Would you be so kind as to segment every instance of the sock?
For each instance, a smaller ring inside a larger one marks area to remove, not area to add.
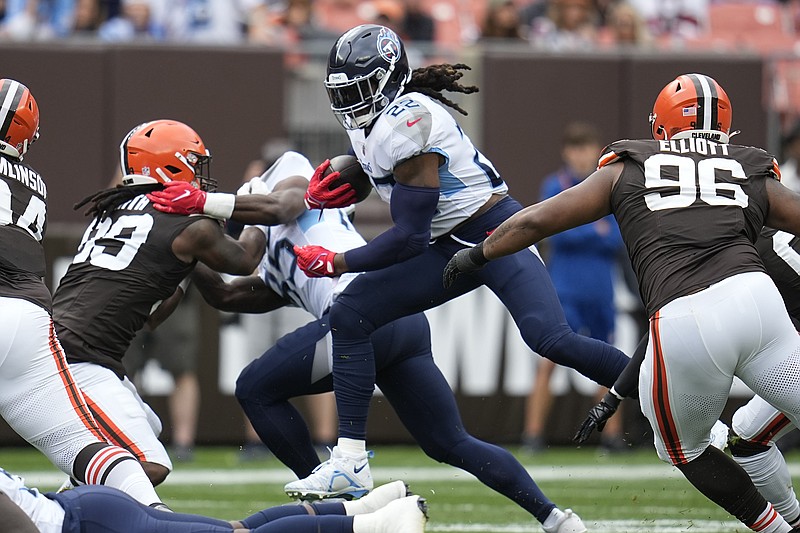
[[[148,506],[155,503],[161,503],[160,499],[138,460],[129,452],[119,447],[101,443],[94,443],[80,451],[73,465],[73,474],[80,481],[87,484],[105,485],[116,488],[126,493],[141,503]]]
[[[760,533],[790,533],[792,529],[780,516],[771,504],[767,503],[766,507],[756,521],[756,522],[749,526],[751,529]]]
[[[245,528],[254,530],[261,526],[279,519],[291,516],[304,516],[345,515],[345,511],[341,502],[302,502],[298,504],[294,503],[286,504],[265,509],[248,517],[240,522]]]
[[[374,533],[380,530],[380,518],[371,513],[363,514],[353,516],[352,529],[352,533]]]
[[[782,533],[791,531],[791,527],[774,508],[759,492],[745,471],[734,461],[722,451],[709,445],[702,454],[688,463],[676,465],[690,483],[708,498],[753,530],[763,533]]]
[[[351,533],[355,530],[352,524],[353,518],[345,516],[317,516],[310,518],[307,516],[291,516],[280,519],[279,524],[268,523],[251,530],[251,533],[262,533],[273,532],[278,530],[282,533]],[[374,533],[375,530],[362,530],[361,533]]]
[[[549,531],[556,526],[559,520],[563,517],[564,512],[557,508],[553,508],[550,514],[547,518],[542,524],[542,526],[545,531]]]
[[[336,445],[343,454],[349,457],[360,457],[366,454],[366,442],[363,440],[340,437]]]
[[[793,489],[792,482],[784,457],[776,446],[770,446],[763,452],[747,456],[733,456],[734,460],[745,470],[756,486],[758,490],[765,499],[773,504],[776,510],[793,526],[797,526],[800,521],[800,505]]]

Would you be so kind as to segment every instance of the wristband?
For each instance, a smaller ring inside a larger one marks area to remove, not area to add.
[[[185,295],[186,293],[189,285],[191,281],[190,276],[186,276],[179,284],[178,287],[182,290]]]
[[[231,217],[235,206],[235,195],[228,193],[207,193],[206,200],[203,209],[203,213],[212,217],[222,219],[227,219]]]
[[[490,261],[485,256],[483,252],[483,242],[482,242],[471,248],[468,255],[470,260],[478,266],[482,266],[488,263]]]
[[[621,401],[625,399],[625,397],[619,394],[613,385],[609,391],[609,392]]]

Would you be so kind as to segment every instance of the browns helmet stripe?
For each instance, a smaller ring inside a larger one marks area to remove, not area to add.
[[[689,74],[688,77],[694,84],[698,99],[697,102],[698,108],[701,113],[698,113],[698,119],[702,113],[702,124],[695,129],[714,130],[718,129],[718,96],[716,83],[705,75],[697,74]]]
[[[13,119],[20,101],[26,89],[17,81],[5,79],[0,90],[0,119],[0,140],[5,139],[8,133],[9,128]]]

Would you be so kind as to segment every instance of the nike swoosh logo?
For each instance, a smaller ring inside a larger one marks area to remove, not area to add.
[[[180,195],[172,199],[173,202],[177,201],[183,198],[187,197],[191,194],[190,191],[186,190]]]
[[[423,119],[421,117],[411,121],[407,120],[406,125],[408,126],[406,127],[411,127]]]
[[[322,260],[318,260],[316,264],[314,265],[313,269],[318,269],[324,266],[324,261]]]
[[[368,462],[365,462],[365,463],[358,467],[355,467],[354,469],[354,473],[358,474],[359,473],[368,465]]]

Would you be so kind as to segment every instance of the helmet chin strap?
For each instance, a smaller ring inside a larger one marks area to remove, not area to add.
[[[22,156],[16,148],[9,144],[3,141],[0,141],[0,153],[10,156],[16,159],[22,160]]]
[[[123,176],[121,181],[123,186],[129,186],[150,184],[154,184],[159,183],[155,178],[148,176],[141,175],[137,174],[127,174]]]

